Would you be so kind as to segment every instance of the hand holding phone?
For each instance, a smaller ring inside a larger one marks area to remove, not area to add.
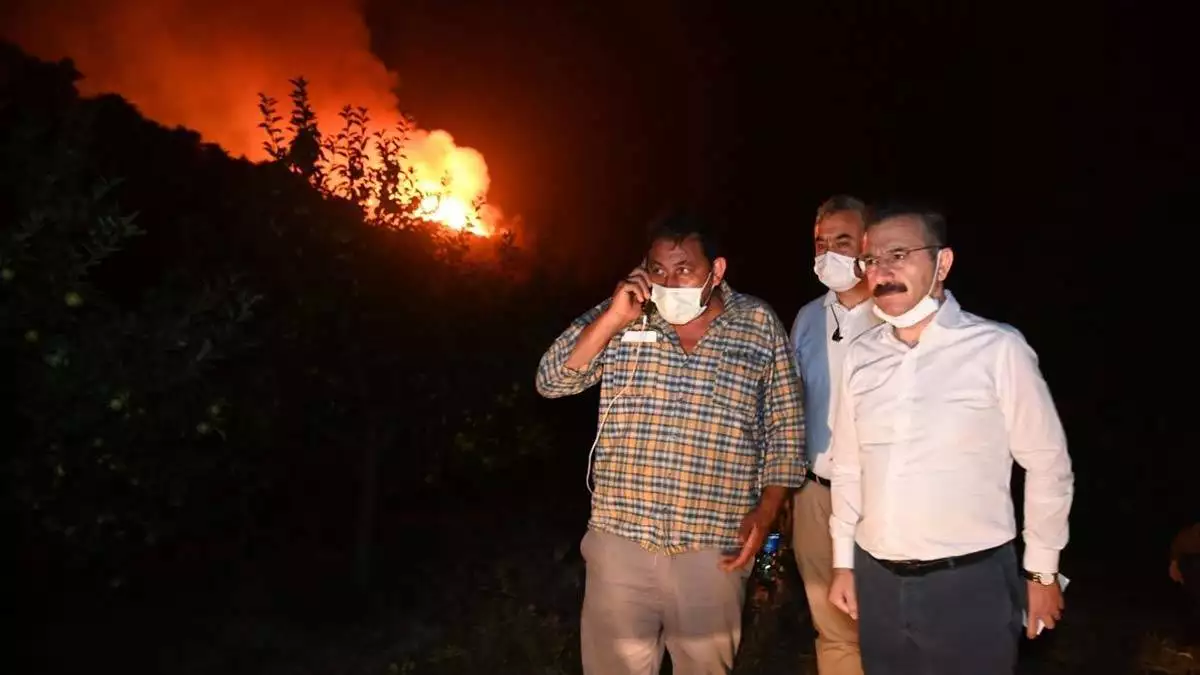
[[[614,291],[609,312],[621,319],[622,323],[628,323],[639,317],[643,313],[645,305],[650,302],[651,288],[651,282],[643,264],[637,267],[624,279],[619,282]]]

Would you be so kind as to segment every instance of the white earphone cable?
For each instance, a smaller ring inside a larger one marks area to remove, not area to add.
[[[599,422],[596,434],[589,450],[587,472],[585,478],[585,484],[590,494],[594,494],[592,479],[594,454],[602,433],[606,420],[613,406],[632,384],[636,373],[641,349],[643,343],[639,340],[634,348],[631,370],[625,384],[609,402],[604,411]],[[646,328],[648,317],[643,313],[642,320],[642,331]]]

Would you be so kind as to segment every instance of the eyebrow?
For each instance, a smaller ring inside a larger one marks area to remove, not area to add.
[[[922,247],[913,247],[907,246],[897,245],[888,248],[879,252],[879,254],[885,254],[898,252],[903,251],[909,252],[917,249]],[[872,254],[869,250],[866,255],[870,255]]]
[[[684,260],[674,263],[664,263],[663,261],[653,260],[648,261],[649,266],[666,267],[676,267],[692,265],[692,261],[688,260]]]

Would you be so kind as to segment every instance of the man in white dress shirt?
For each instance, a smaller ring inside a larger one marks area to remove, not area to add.
[[[887,323],[865,332],[850,346],[843,370],[833,431],[832,518],[834,573],[829,600],[858,621],[864,669],[867,674],[982,675],[1014,672],[1023,611],[1029,609],[1027,636],[1036,637],[1039,620],[1051,629],[1060,618],[1064,603],[1057,581],[1059,554],[1068,541],[1068,517],[1073,495],[1073,472],[1062,425],[1032,349],[1016,329],[965,312],[943,285],[955,258],[946,244],[945,221],[937,214],[907,208],[878,212],[867,227],[865,252],[858,262],[875,299],[875,313]],[[1025,470],[1023,582],[1015,548],[1016,524],[1009,482],[1014,458]]]
[[[862,247],[868,208],[863,201],[848,195],[833,195],[817,209],[814,231],[815,262],[813,271],[829,291],[806,304],[799,311],[792,327],[792,343],[804,390],[806,413],[806,451],[811,468],[807,483],[794,495],[793,522],[793,546],[815,629],[817,666],[820,675],[863,675],[856,622],[829,602],[829,590],[833,569],[832,546],[830,535],[831,497],[830,492],[831,460],[828,450],[830,445],[833,399],[847,347],[862,332],[880,322],[873,313],[869,286],[855,269]]]

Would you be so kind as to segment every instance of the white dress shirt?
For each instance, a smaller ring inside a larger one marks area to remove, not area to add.
[[[1073,472],[1063,429],[1034,352],[1017,329],[964,312],[948,291],[944,302],[913,348],[902,343],[886,323],[866,332],[850,346],[844,368],[832,437],[832,516],[830,522],[835,568],[852,568],[855,543],[875,558],[890,560],[928,560],[961,555],[997,546],[1015,537],[1016,526],[1010,484],[1013,459],[1027,471],[1024,513],[1025,568],[1033,572],[1057,573],[1059,554],[1068,541],[1068,516],[1073,496]]]
[[[881,322],[872,311],[873,302],[870,298],[849,309],[842,305],[833,291],[828,291],[825,295],[815,298],[800,309],[793,324],[791,336],[798,372],[804,389],[806,452],[812,472],[823,479],[830,480],[832,465],[829,450],[838,385],[847,349],[854,338]],[[835,332],[839,332],[841,339],[835,342],[832,338]]]

